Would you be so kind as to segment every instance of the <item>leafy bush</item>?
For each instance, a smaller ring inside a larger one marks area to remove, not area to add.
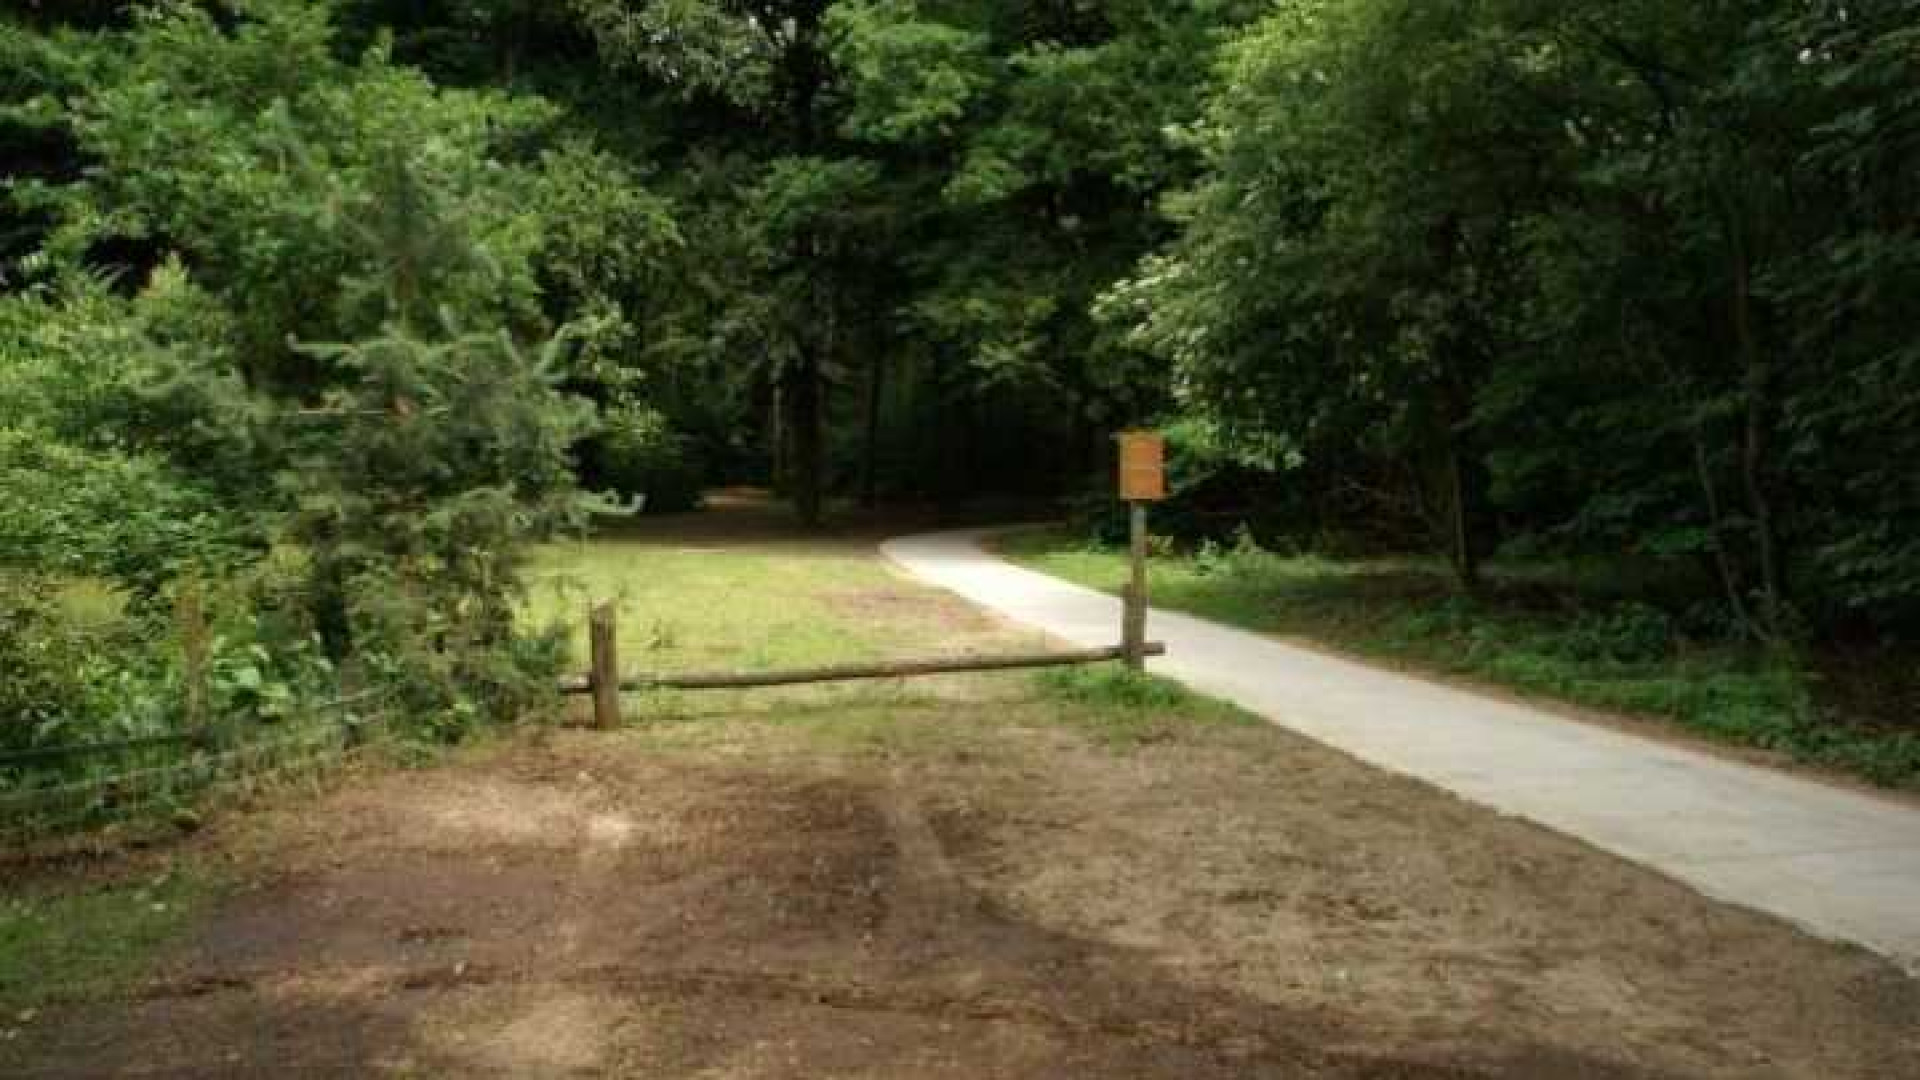
[[[0,751],[23,750],[37,744],[43,725],[84,708],[84,689],[74,676],[96,643],[60,618],[52,584],[47,579],[0,569]]]
[[[1599,612],[1583,611],[1574,616],[1563,632],[1557,634],[1553,647],[1558,654],[1574,660],[1599,660],[1623,663],[1654,662],[1671,655],[1677,641],[1672,617],[1645,604],[1634,603],[1609,611]]]
[[[72,599],[73,587],[48,578],[0,571],[0,753],[38,750],[105,741],[141,738],[178,731],[182,704],[177,659],[161,622],[135,611],[81,612]],[[104,758],[56,758],[0,765],[0,787],[23,778],[57,783],[103,772],[117,763]]]
[[[283,567],[270,564],[211,588],[207,601],[210,625],[209,660],[213,715],[229,725],[277,725],[293,721],[316,704],[339,696],[342,682],[335,664],[326,655],[311,618],[296,601],[298,584]],[[179,644],[170,635],[164,646],[170,654],[178,652]]]
[[[177,627],[156,605],[82,615],[70,598],[76,587],[41,575],[0,570],[0,750],[18,750],[142,737],[178,731],[183,718],[184,694]],[[262,604],[264,576],[239,580],[211,594],[209,655],[212,715],[235,731],[289,721],[313,703],[333,697],[339,689],[336,675],[307,622]]]
[[[243,527],[214,498],[154,457],[108,450],[90,451],[64,443],[46,431],[0,428],[0,548],[8,562],[46,572],[110,577],[146,595],[152,595],[185,566],[214,564],[227,565],[241,558],[249,543]]]
[[[624,497],[644,499],[645,512],[664,513],[695,509],[701,503],[705,474],[689,440],[673,428],[661,413],[644,407],[630,406],[608,411],[594,453],[594,479],[607,490]]]
[[[589,301],[611,306],[644,288],[651,253],[674,241],[666,205],[585,144],[542,156],[555,112],[532,96],[437,87],[420,71],[394,63],[385,42],[343,51],[334,35],[335,5],[259,0],[216,12],[196,4],[161,4],[98,34],[55,35],[25,57],[35,68],[0,87],[0,110],[83,168],[48,170],[0,193],[0,216],[30,215],[24,249],[7,240],[0,276],[0,570],[9,573],[0,601],[0,747],[80,742],[177,730],[183,703],[179,647],[165,602],[189,570],[208,585],[213,712],[238,730],[292,724],[347,684],[390,683],[435,737],[454,738],[482,720],[510,718],[550,698],[558,657],[552,636],[523,634],[515,623],[526,545],[581,521],[583,509],[570,455],[593,431],[592,407],[562,387],[597,384],[562,325]],[[62,582],[82,578],[125,586],[134,603],[100,626],[71,619],[58,602]],[[663,427],[638,425],[621,447],[652,478],[690,472],[683,444]]]

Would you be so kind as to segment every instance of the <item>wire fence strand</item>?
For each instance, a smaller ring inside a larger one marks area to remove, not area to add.
[[[301,710],[305,721],[285,726],[284,733],[233,739],[232,728],[209,740],[182,734],[48,749],[47,759],[59,759],[61,749],[80,751],[65,758],[102,760],[108,752],[130,760],[165,750],[175,758],[163,764],[116,770],[44,784],[15,781],[15,788],[0,778],[0,846],[28,845],[100,827],[178,814],[221,790],[244,782],[265,780],[302,770],[319,770],[348,756],[363,740],[370,718],[360,715],[359,706],[372,703],[388,704],[390,693],[374,691],[312,704]]]

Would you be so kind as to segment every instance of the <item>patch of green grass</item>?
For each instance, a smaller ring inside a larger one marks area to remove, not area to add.
[[[943,751],[975,746],[1003,717],[1005,709],[991,710],[949,702],[923,701],[906,696],[897,701],[867,700],[846,694],[810,701],[784,700],[751,710],[706,709],[666,715],[648,712],[646,723],[631,734],[653,750],[730,751],[748,743],[761,752],[779,746],[807,756],[827,755],[857,758]]]
[[[1336,561],[1314,556],[1293,557],[1242,547],[1159,557],[1151,567],[1154,604],[1266,633],[1305,639],[1427,671],[1481,681],[1548,698],[1671,722],[1705,736],[1792,755],[1803,761],[1843,769],[1885,785],[1920,788],[1920,736],[1827,722],[1815,704],[1807,676],[1794,660],[1688,634],[1666,613],[1635,598],[1658,585],[1595,568],[1529,563],[1495,566],[1483,595],[1469,598],[1456,592],[1443,565],[1417,560]],[[1107,592],[1119,593],[1129,573],[1125,552],[1089,545],[1062,530],[1027,530],[1001,539],[1004,554],[1035,569]]]
[[[1212,726],[1258,726],[1261,720],[1231,705],[1193,693],[1176,682],[1113,665],[1051,669],[1034,678],[1048,699],[1070,706],[1062,711],[1062,718],[1109,746],[1130,749],[1165,739],[1178,730]]]
[[[586,662],[586,610],[595,603],[615,603],[621,659],[628,670],[729,670],[813,665],[871,657],[879,644],[834,610],[834,599],[886,584],[885,572],[871,560],[818,552],[803,548],[732,551],[682,549],[614,538],[555,544],[537,553],[527,618],[537,626],[558,622],[567,629],[576,659]]]
[[[204,911],[218,890],[206,874],[183,866],[152,880],[0,895],[0,1028],[7,1028],[50,1002],[94,1001],[144,972],[159,949],[174,939]]]
[[[1180,684],[1117,665],[1098,665],[1047,670],[1038,676],[1041,685],[1057,698],[1078,704],[1136,711],[1185,707],[1203,700]]]

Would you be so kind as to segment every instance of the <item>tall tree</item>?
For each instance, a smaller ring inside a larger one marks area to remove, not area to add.
[[[1884,619],[1909,617],[1914,563],[1878,507],[1910,507],[1912,490],[1845,446],[1905,447],[1910,429],[1879,425],[1917,397],[1910,350],[1890,329],[1884,290],[1912,277],[1910,214],[1887,190],[1914,167],[1911,26],[1896,4],[1722,3],[1675,8],[1634,0],[1591,4],[1295,0],[1252,29],[1229,54],[1200,140],[1209,173],[1175,203],[1183,236],[1109,298],[1108,310],[1139,344],[1173,361],[1186,405],[1228,430],[1317,459],[1342,455],[1409,465],[1463,581],[1470,583],[1493,522],[1533,541],[1704,562],[1719,581],[1735,623],[1777,641],[1812,610],[1866,599]]]

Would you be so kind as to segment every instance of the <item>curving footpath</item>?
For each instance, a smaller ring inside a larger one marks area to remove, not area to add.
[[[1277,639],[1155,609],[1149,635],[1171,649],[1152,669],[1382,768],[1428,782],[1476,803],[1544,825],[1680,879],[1708,895],[1775,914],[1821,936],[1867,946],[1920,975],[1920,808],[1584,723],[1555,714],[1293,647]],[[983,529],[902,538],[881,545],[885,556],[912,574],[1022,623],[1083,647],[1111,646],[1118,637],[1120,602],[1110,596],[1009,564],[982,548]]]

